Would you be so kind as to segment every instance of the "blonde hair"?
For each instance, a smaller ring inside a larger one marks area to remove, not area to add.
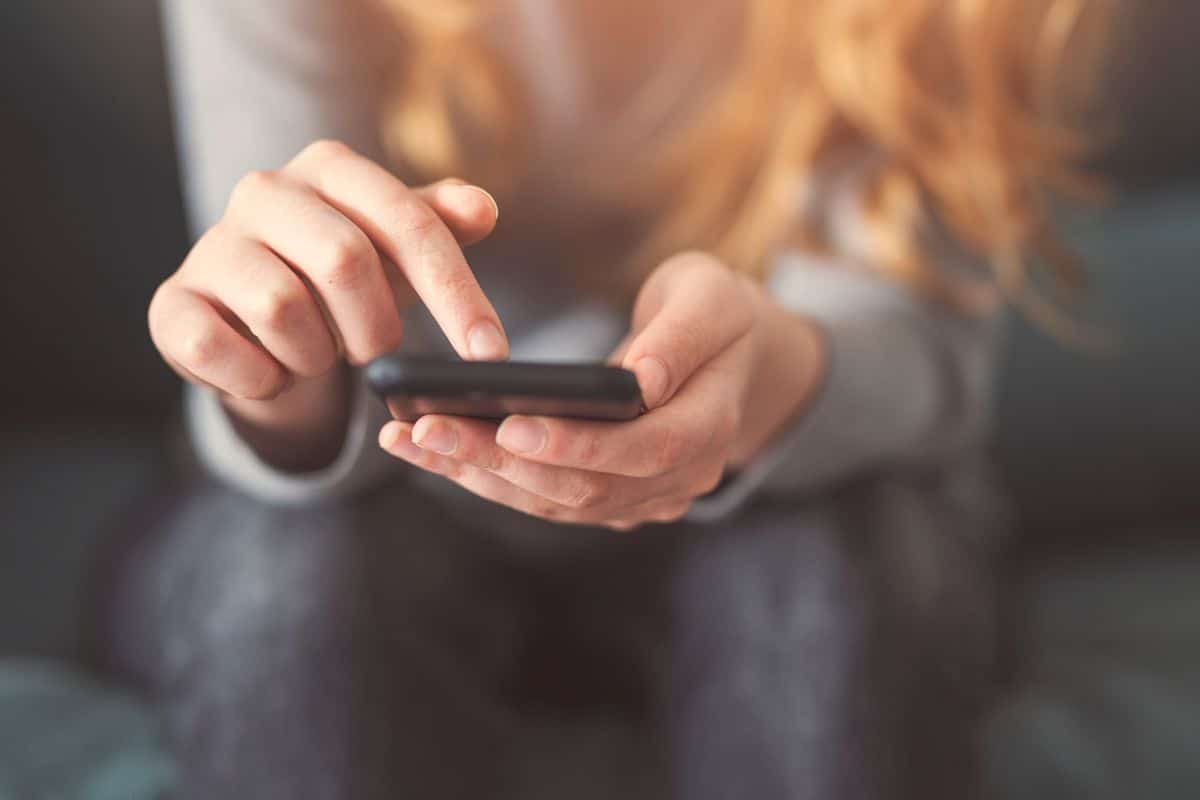
[[[1094,12],[1094,0],[743,0],[741,34],[731,63],[696,114],[657,141],[639,163],[623,167],[622,200],[636,209],[642,222],[640,241],[627,260],[638,276],[674,252],[703,248],[739,270],[760,277],[772,253],[788,242],[827,247],[828,232],[797,215],[797,186],[845,153],[863,151],[879,156],[863,193],[873,264],[923,294],[959,306],[974,307],[994,301],[998,289],[1012,297],[1023,296],[1031,262],[1045,264],[1056,285],[1073,286],[1081,281],[1072,259],[1054,242],[1046,202],[1051,192],[1095,190],[1079,164],[1090,141],[1078,131],[1097,71],[1107,14]],[[382,0],[404,38],[404,62],[396,67],[397,84],[383,121],[385,138],[395,158],[429,177],[460,175],[504,191],[529,158],[520,129],[528,114],[521,87],[491,49],[484,31],[494,0]],[[991,265],[982,276],[955,275],[939,268],[930,221]]]

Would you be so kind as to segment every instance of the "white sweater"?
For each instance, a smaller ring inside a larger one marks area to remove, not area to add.
[[[825,330],[831,363],[824,385],[806,413],[720,493],[697,504],[693,516],[710,520],[730,514],[759,492],[808,497],[866,475],[953,473],[956,466],[973,462],[987,431],[996,335],[995,319],[968,319],[921,303],[904,288],[883,280],[867,264],[855,187],[867,161],[833,181],[808,187],[809,204],[826,214],[838,256],[821,260],[799,252],[778,253],[768,287],[783,306],[809,316]],[[315,138],[337,138],[382,161],[378,135],[378,71],[364,42],[368,20],[337,0],[163,0],[186,188],[193,227],[198,234],[219,218],[234,183],[248,170],[279,167]],[[336,463],[319,473],[287,474],[265,465],[238,437],[216,398],[208,390],[189,389],[188,418],[193,440],[201,459],[216,476],[269,503],[298,504],[344,496],[409,467],[385,455],[374,443],[386,412],[360,385],[346,443]],[[511,278],[503,265],[471,262],[511,335],[513,357],[570,360],[603,358],[624,332],[626,316],[563,290],[546,289],[553,276],[533,276],[544,295],[530,303],[530,276]],[[507,35],[515,65],[529,74],[541,134],[552,145],[603,112],[588,106],[580,82],[580,54],[571,50],[555,3],[511,0],[515,12]],[[438,335],[409,337],[409,350],[437,346]],[[420,318],[412,329],[429,331]]]

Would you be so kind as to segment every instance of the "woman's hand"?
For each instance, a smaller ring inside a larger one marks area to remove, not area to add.
[[[500,424],[433,414],[411,425],[391,421],[381,431],[380,444],[393,455],[448,478],[486,499],[550,520],[628,530],[648,522],[670,522],[683,516],[697,498],[715,489],[728,466],[746,462],[796,411],[811,392],[820,370],[820,341],[809,323],[776,307],[761,289],[704,254],[685,254],[665,263],[646,282],[635,305],[633,331],[612,359],[636,373],[648,412],[637,420],[621,423],[580,421],[549,417],[510,417]]]
[[[336,456],[347,414],[345,380],[336,367],[342,358],[359,365],[398,347],[402,333],[400,310],[418,298],[426,304],[457,352],[466,359],[501,359],[509,348],[499,318],[476,282],[460,248],[488,236],[496,223],[496,204],[485,191],[452,180],[411,190],[384,169],[336,142],[317,142],[277,172],[252,172],[234,190],[223,219],[200,239],[180,268],[159,287],[148,309],[151,337],[165,360],[185,379],[217,388],[259,452],[275,463],[312,468]]]

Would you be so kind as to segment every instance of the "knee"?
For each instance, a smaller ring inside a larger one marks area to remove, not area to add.
[[[222,487],[210,487],[169,499],[112,558],[104,621],[105,645],[121,667],[160,677],[201,657],[208,658],[261,641],[305,630],[305,637],[340,626],[354,607],[362,560],[355,551],[352,514],[346,509],[292,509],[267,506]]]
[[[208,671],[222,664],[253,660],[287,662],[297,670],[319,653],[358,658],[411,641],[470,654],[478,663],[504,662],[511,607],[517,600],[504,591],[503,575],[471,548],[471,539],[447,525],[435,506],[400,486],[343,506],[288,508],[265,505],[226,488],[208,487],[170,502],[117,557],[100,635],[107,663],[136,681],[154,686],[194,670]]]
[[[810,663],[815,659],[857,660],[867,634],[869,599],[862,569],[838,526],[824,515],[776,511],[745,520],[733,528],[702,539],[683,557],[671,589],[676,657],[694,667],[743,670],[762,663],[798,658]]]

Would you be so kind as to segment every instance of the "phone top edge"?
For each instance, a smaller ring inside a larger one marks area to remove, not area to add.
[[[397,393],[432,396],[447,396],[481,391],[517,395],[549,394],[561,397],[589,398],[599,395],[613,399],[640,400],[640,389],[635,375],[628,370],[603,364],[574,362],[470,361],[392,355],[379,358],[369,363],[364,370],[365,381],[372,390],[383,396]]]

